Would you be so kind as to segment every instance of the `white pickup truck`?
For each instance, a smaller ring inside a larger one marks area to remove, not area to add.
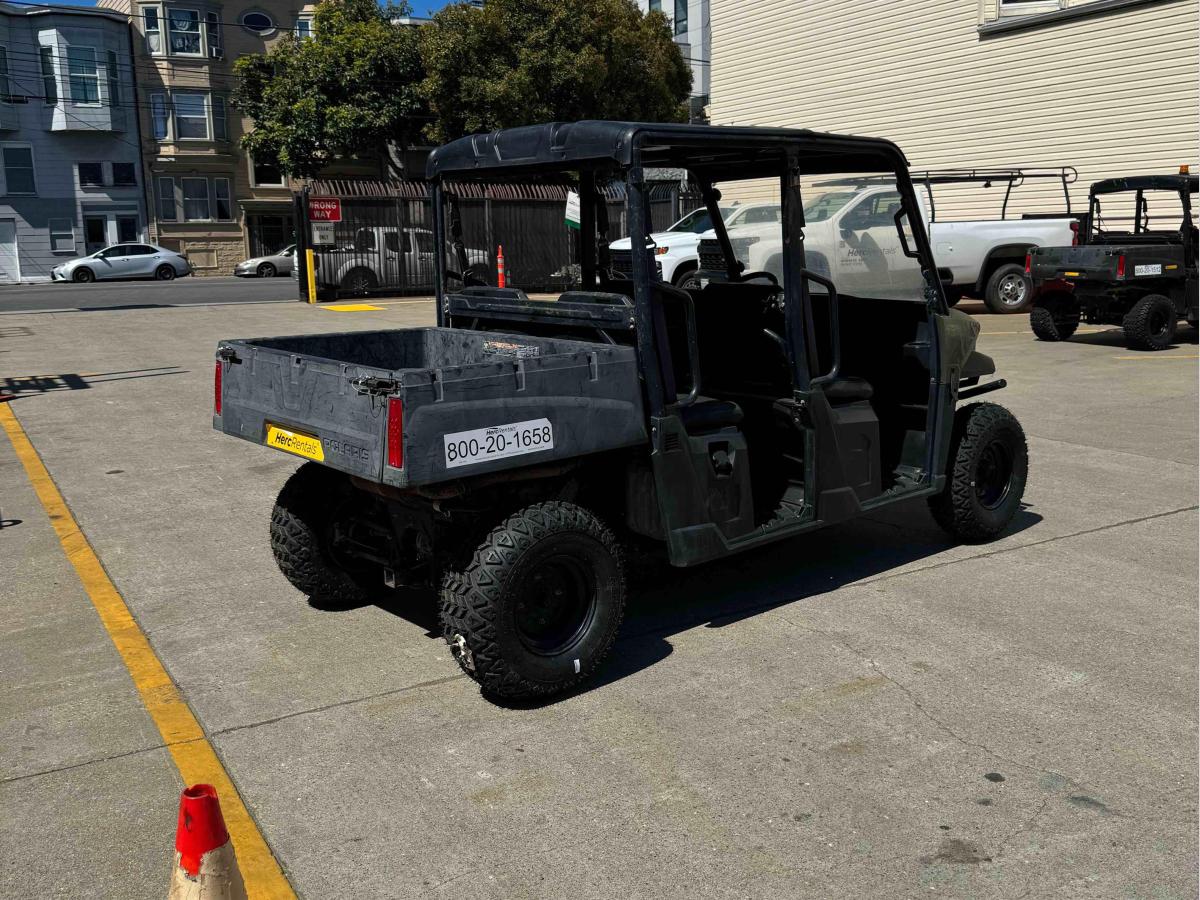
[[[918,189],[917,196],[942,280],[952,305],[964,295],[980,296],[992,312],[1011,313],[1027,310],[1032,301],[1032,286],[1024,267],[1025,255],[1034,246],[1069,246],[1077,241],[1078,216],[1011,218],[971,221],[941,221],[930,216],[927,194]],[[880,273],[899,268],[892,261],[902,259],[903,250],[895,217],[900,208],[900,196],[894,185],[865,178],[856,182],[832,182],[814,187],[804,211],[806,260],[809,268],[832,279],[839,289],[852,294],[857,283],[866,280],[877,287]],[[781,225],[739,226],[728,230],[734,254],[744,265],[746,272],[766,272],[779,279],[782,273]],[[714,231],[701,235],[700,270],[724,271],[724,264]]]
[[[414,288],[432,288],[435,280],[434,234],[429,229],[414,227],[369,226],[358,228],[354,233],[353,242],[345,241],[335,248],[317,249],[315,253],[318,287],[336,290],[340,294],[363,294],[383,288],[405,289]],[[466,249],[468,266],[485,278],[490,259],[486,250]],[[451,260],[447,262],[451,269],[458,268]],[[299,272],[295,265],[292,272]]]

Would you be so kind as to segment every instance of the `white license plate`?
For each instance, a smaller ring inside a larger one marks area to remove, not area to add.
[[[1147,264],[1145,265],[1135,265],[1134,270],[1135,276],[1139,276],[1162,275],[1162,268],[1161,264]]]
[[[543,418],[444,435],[445,463],[447,469],[552,449],[554,445],[552,423],[547,419]]]

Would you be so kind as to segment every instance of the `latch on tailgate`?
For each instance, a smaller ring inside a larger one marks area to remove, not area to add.
[[[360,376],[350,380],[350,384],[358,394],[374,397],[382,397],[396,393],[400,387],[400,382],[395,379],[372,376]]]

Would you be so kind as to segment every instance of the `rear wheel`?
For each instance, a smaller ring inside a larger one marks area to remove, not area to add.
[[[1071,337],[1077,329],[1080,319],[1080,307],[1078,302],[1071,294],[1061,293],[1040,297],[1030,312],[1030,325],[1036,337],[1041,340],[1051,342],[1064,341]]]
[[[478,546],[465,568],[445,574],[441,594],[441,618],[444,636],[464,671],[481,684],[485,693],[500,697],[524,698],[548,695],[568,689],[594,673],[612,646],[623,614],[625,591],[622,555],[613,533],[591,512],[573,503],[554,501],[534,504],[509,516]]]
[[[1141,298],[1124,318],[1123,324],[1127,345],[1132,349],[1153,350],[1163,350],[1170,346],[1174,339],[1178,316],[1171,300],[1165,296],[1152,294]]]
[[[702,287],[697,270],[691,270],[677,282],[677,287],[683,290],[700,290]]]
[[[276,276],[276,267],[272,264],[268,262],[264,262],[257,267],[257,275],[261,278],[272,278]]]
[[[167,264],[163,264],[158,267],[155,272],[155,279],[162,281],[167,281],[174,280],[177,274],[173,266]]]
[[[95,281],[95,273],[89,268],[85,266],[75,269],[72,277],[75,282],[80,283],[90,283]]]
[[[1014,313],[1024,311],[1029,305],[1032,299],[1032,286],[1022,264],[1008,263],[997,267],[989,278],[985,289],[984,300],[989,310],[994,313]]]
[[[942,492],[930,499],[930,508],[937,523],[955,538],[968,543],[982,542],[994,538],[1008,526],[1020,506],[1028,474],[1028,454],[1024,433],[1018,421],[1008,410],[996,404],[978,403],[959,409],[955,416],[946,485]]]
[[[270,532],[272,550],[282,574],[301,592],[319,602],[343,605],[362,605],[368,598],[369,573],[365,567],[339,553],[336,544],[343,514],[354,501],[354,490],[345,475],[312,462],[302,465],[288,480],[280,491],[272,514]]]

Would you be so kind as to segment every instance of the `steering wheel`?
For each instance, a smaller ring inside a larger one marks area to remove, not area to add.
[[[739,277],[739,282],[745,282],[755,278],[766,278],[773,286],[779,287],[779,282],[775,275],[767,271],[758,271],[749,273],[742,273]]]

